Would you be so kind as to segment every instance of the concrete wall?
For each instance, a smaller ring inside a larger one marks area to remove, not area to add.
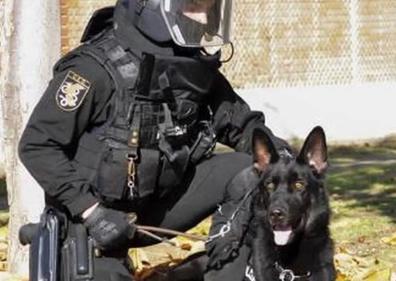
[[[330,140],[347,141],[383,137],[387,135],[396,133],[396,82],[394,83],[371,83],[343,86],[325,86],[281,88],[266,88],[247,90],[239,90],[238,92],[250,105],[254,110],[260,110],[265,113],[268,126],[278,135],[287,138],[295,137],[304,138],[313,126],[318,125],[323,126]]]

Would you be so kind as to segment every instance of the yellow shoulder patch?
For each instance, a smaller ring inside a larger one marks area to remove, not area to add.
[[[59,108],[65,111],[73,111],[79,107],[82,103],[90,88],[91,84],[89,81],[72,71],[69,71],[66,76],[64,80],[58,90],[56,94],[56,101]]]

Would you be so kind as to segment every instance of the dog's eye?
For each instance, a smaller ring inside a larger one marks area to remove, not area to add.
[[[293,186],[295,190],[300,191],[304,190],[305,188],[305,183],[301,181],[296,181]]]
[[[266,189],[271,192],[275,190],[275,184],[272,182],[270,182],[266,184]]]

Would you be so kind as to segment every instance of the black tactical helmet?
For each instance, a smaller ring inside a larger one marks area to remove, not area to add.
[[[133,24],[145,35],[154,41],[162,43],[163,42],[171,41],[172,39],[171,35],[162,16],[160,6],[160,0],[122,0],[122,5],[128,10],[130,14],[133,19]]]
[[[131,15],[134,25],[146,36],[155,41],[160,43],[172,40],[177,44],[183,47],[196,47],[219,46],[230,42],[230,30],[231,20],[232,0],[120,0],[122,4]]]

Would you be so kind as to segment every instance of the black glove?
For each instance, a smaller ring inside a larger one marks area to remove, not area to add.
[[[95,241],[98,248],[102,250],[113,250],[125,247],[128,243],[128,241],[134,237],[136,230],[136,226],[128,220],[127,214],[116,210],[110,209],[100,205],[98,205],[88,217],[84,220],[84,224],[87,228],[89,233]]]

